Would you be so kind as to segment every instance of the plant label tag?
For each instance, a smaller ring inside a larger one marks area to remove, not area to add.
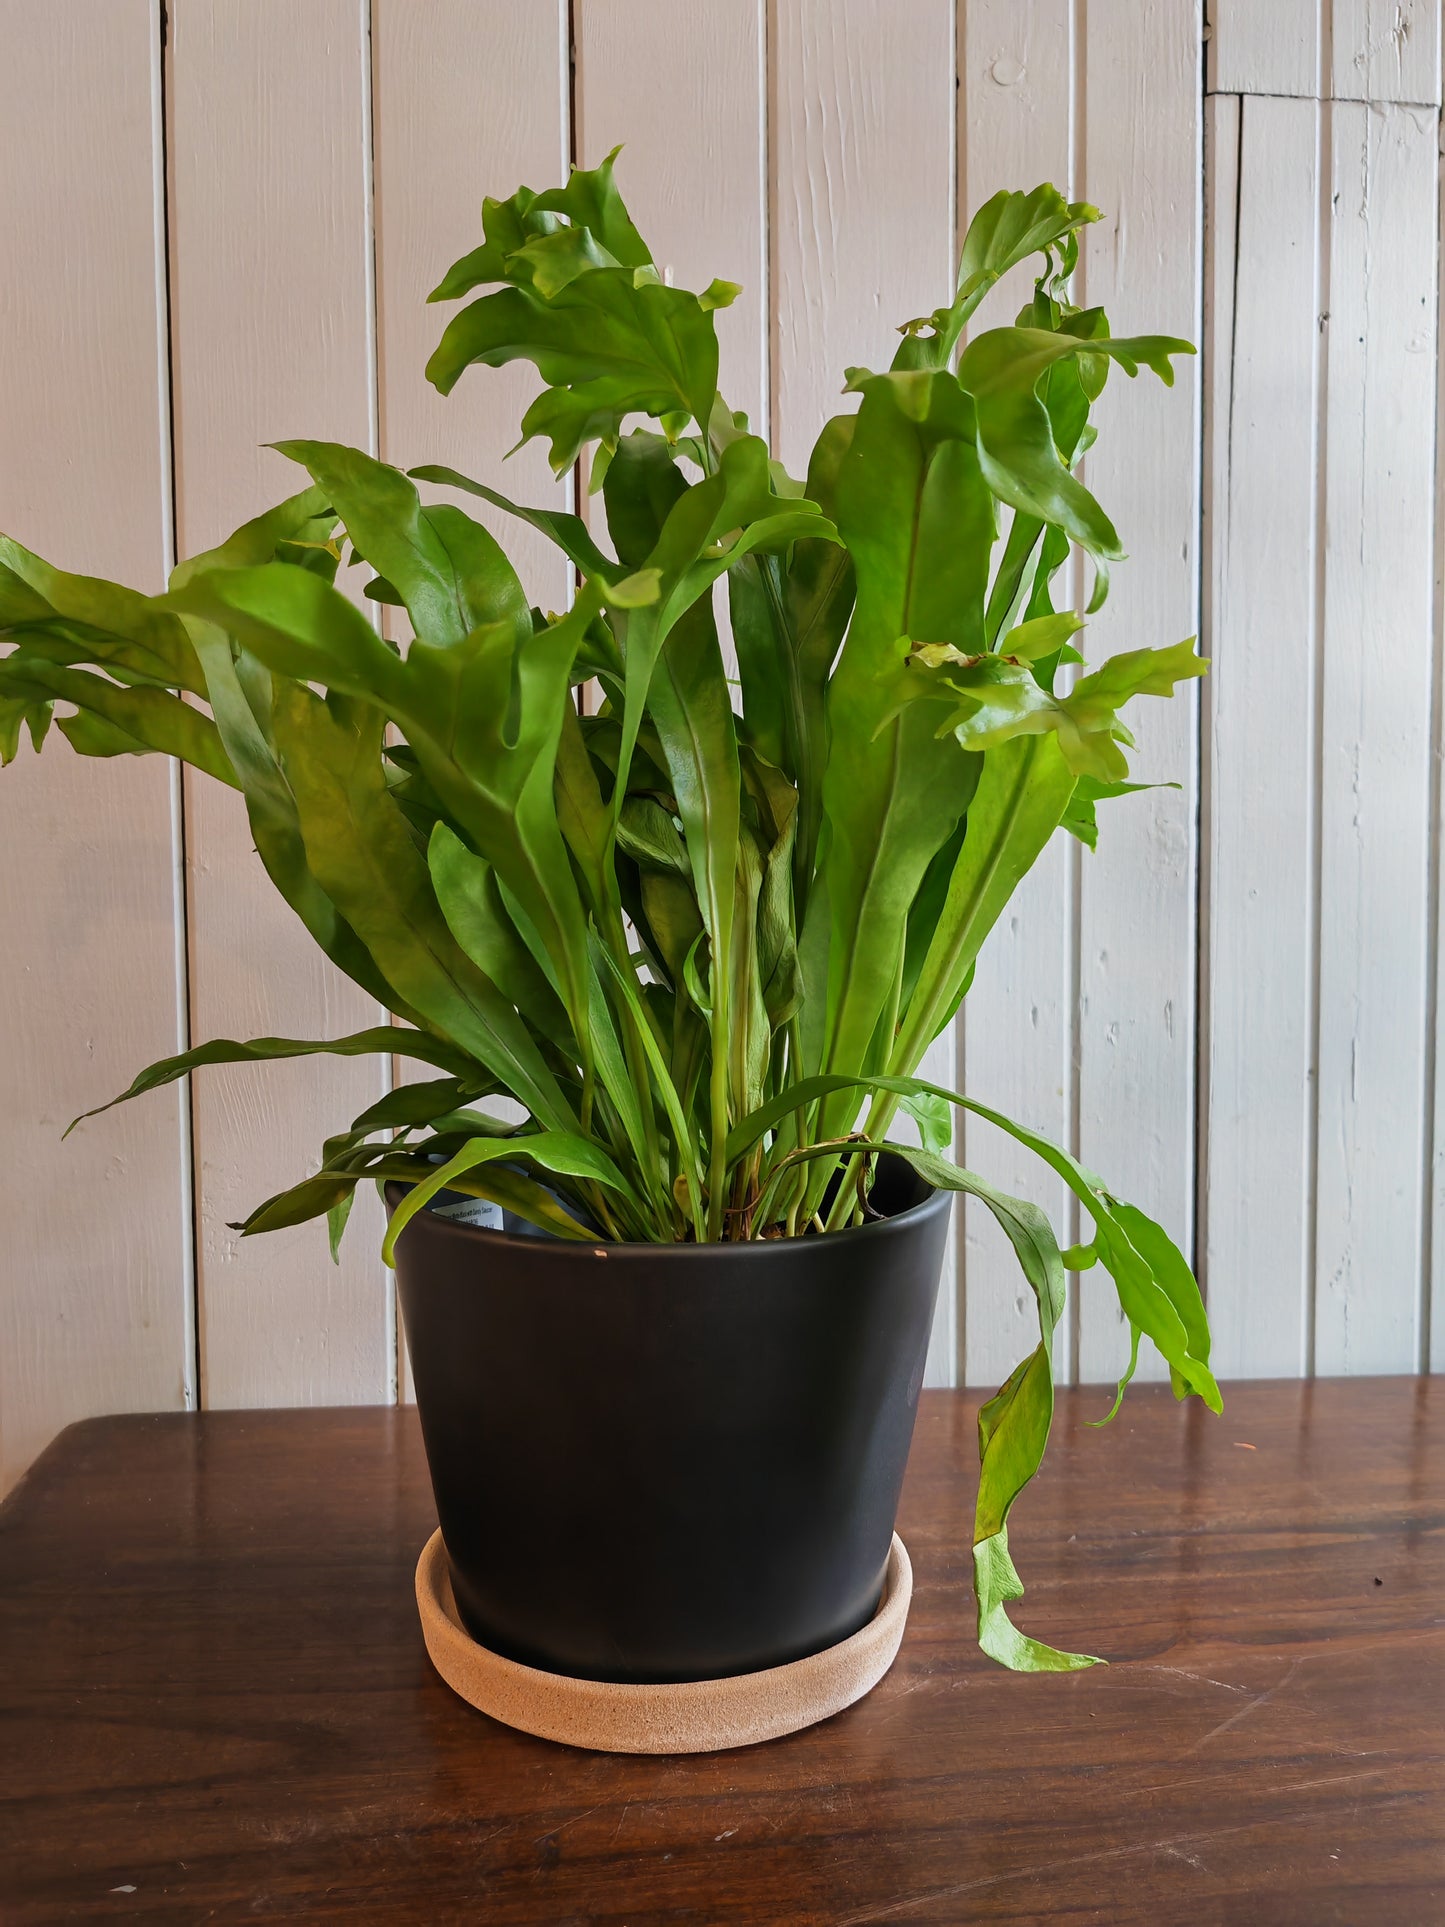
[[[479,1198],[467,1198],[454,1203],[431,1206],[436,1215],[458,1222],[483,1228],[499,1230],[503,1229],[503,1214],[501,1206],[491,1201]]]

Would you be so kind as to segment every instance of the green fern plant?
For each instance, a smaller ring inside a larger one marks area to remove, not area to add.
[[[308,1054],[396,1052],[426,1067],[324,1144],[319,1170],[251,1213],[247,1234],[327,1215],[334,1247],[359,1182],[409,1182],[385,1244],[443,1187],[492,1200],[562,1240],[717,1241],[821,1235],[866,1217],[872,1159],[887,1146],[938,1185],[976,1196],[1003,1225],[1038,1302],[1041,1341],[983,1412],[975,1555],[982,1645],[1009,1666],[1050,1669],[1089,1663],[1018,1634],[1005,1605],[1022,1591],[1006,1547],[1008,1508],[1041,1460],[1053,1408],[1051,1336],[1064,1307],[1065,1270],[1097,1263],[1113,1278],[1136,1348],[1146,1335],[1168,1361],[1175,1388],[1219,1408],[1202,1302],[1187,1265],[1160,1227],[1027,1127],[915,1076],[926,1047],[955,1017],[985,937],[1047,841],[1061,828],[1094,842],[1096,802],[1130,789],[1120,705],[1203,672],[1191,642],[1125,653],[1070,681],[1081,617],[1054,599],[1073,547],[1093,559],[1095,612],[1120,541],[1076,471],[1111,366],[1171,379],[1180,340],[1111,337],[1103,313],[1069,303],[1080,228],[1098,216],[1047,187],[995,196],[969,227],[953,304],[905,327],[891,370],[846,373],[856,404],[822,425],[804,480],[789,475],[720,395],[714,314],[737,290],[719,281],[699,295],[665,285],[617,193],[610,160],[553,191],[485,202],[483,243],[451,269],[432,299],[472,298],[448,323],[427,373],[445,394],[472,365],[532,361],[543,385],[521,422],[563,473],[589,450],[611,550],[574,514],[525,508],[447,468],[400,472],[349,446],[283,443],[310,483],[209,552],[182,562],[159,597],[60,571],[0,538],[0,757],[54,725],[82,755],[173,755],[241,792],[266,872],[325,952],[395,1019],[341,1040],[212,1042],[140,1073],[132,1097],[207,1065]],[[1043,1213],[948,1161],[953,1106],[986,1118],[1037,1152],[1072,1188],[1093,1228],[1088,1247],[1063,1255]],[[562,615],[537,610],[491,531],[450,502],[423,502],[417,482],[469,495],[544,532],[576,570],[576,596]],[[1032,253],[1043,259],[1033,298],[1016,323],[961,337],[986,291]],[[336,582],[361,564],[364,596],[403,612],[410,640],[394,644]],[[730,678],[712,592],[724,582],[737,681]],[[918,1122],[922,1147],[893,1139],[900,1107]],[[516,1125],[482,1108],[501,1093],[526,1112]]]

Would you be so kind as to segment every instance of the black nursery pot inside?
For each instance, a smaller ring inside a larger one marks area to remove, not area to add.
[[[903,1159],[881,1158],[871,1203],[883,1218],[845,1233],[742,1244],[594,1246],[474,1227],[423,1209],[397,1241],[397,1281],[427,1454],[458,1612],[476,1639],[491,1650],[553,1673],[626,1683],[700,1680],[746,1673],[816,1654],[860,1629],[878,1605],[924,1368],[952,1196],[931,1191]],[[405,1191],[393,1183],[386,1192],[393,1210]]]

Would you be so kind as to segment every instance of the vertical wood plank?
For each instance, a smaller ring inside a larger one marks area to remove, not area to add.
[[[52,735],[41,761],[28,752],[0,776],[0,991],[8,1017],[0,1074],[7,1212],[6,1265],[0,1296],[0,1493],[64,1424],[93,1412],[178,1407],[192,1400],[190,1222],[184,1094],[174,1087],[89,1122],[62,1145],[69,1118],[114,1096],[145,1063],[183,1047],[175,768],[160,758],[80,759]],[[36,7],[0,0],[0,176],[0,256],[9,266],[0,287],[0,528],[68,570],[112,575],[152,591],[163,584],[170,538],[159,153],[160,49],[154,8],[145,0],[118,0],[104,8]]]
[[[1192,1243],[1194,1181],[1196,684],[1166,703],[1140,699],[1129,712],[1138,747],[1131,759],[1138,780],[1174,780],[1182,785],[1122,799],[1102,808],[1098,851],[1084,863],[1080,908],[1079,1124],[1082,1161],[1162,1223],[1187,1252]],[[1084,282],[1088,303],[1105,307],[1115,334],[1156,331],[1198,339],[1200,307],[1200,19],[1197,5],[1168,0],[1091,0],[1087,10],[1083,193],[1103,210],[1103,221],[1087,233]],[[1082,638],[1091,662],[1132,647],[1170,645],[1198,629],[1198,362],[1184,361],[1173,389],[1112,378],[1096,412],[1101,439],[1085,460],[1088,483],[1111,514],[1131,558],[1117,568],[1109,601]],[[1127,1333],[1111,1292],[1096,1270],[1082,1279],[1078,1370],[1083,1383],[1115,1377],[1127,1359]],[[1140,1371],[1162,1369],[1151,1356]]]
[[[775,310],[774,449],[794,473],[803,473],[813,441],[827,418],[856,408],[856,398],[842,395],[845,365],[887,368],[897,347],[896,326],[937,306],[951,291],[954,262],[953,202],[955,89],[952,8],[947,0],[854,0],[845,8],[819,0],[774,0],[771,28],[772,276]]]
[[[1314,1364],[1319,1373],[1411,1370],[1417,1365],[1422,1212],[1421,1191],[1433,576],[1431,499],[1435,410],[1436,115],[1417,110],[1340,104],[1333,109],[1329,322],[1325,425],[1327,474],[1322,742],[1318,1259]]]
[[[897,325],[938,306],[951,290],[954,269],[955,31],[951,0],[854,0],[845,8],[819,0],[774,0],[770,18],[769,102],[771,277],[774,307],[772,436],[774,448],[794,474],[805,471],[809,451],[826,418],[857,406],[841,392],[845,365],[888,366],[895,350]],[[955,1259],[950,1248],[926,1383],[952,1383],[956,1372]],[[956,1066],[952,1038],[934,1044],[928,1074],[951,1087]]]
[[[1325,45],[1321,0],[1239,0],[1208,0],[1207,11],[1210,29],[1207,70],[1210,92],[1313,97],[1323,92]],[[1335,0],[1336,11],[1347,1]]]
[[[1440,0],[1256,0],[1210,0],[1209,91],[1341,100],[1440,104]]]
[[[550,475],[544,441],[533,441],[508,460],[520,418],[540,384],[530,364],[468,371],[451,396],[441,397],[425,378],[424,368],[455,306],[428,307],[426,297],[452,262],[480,241],[483,197],[505,198],[523,183],[540,190],[563,182],[568,168],[567,9],[563,0],[519,8],[505,0],[373,0],[374,187],[379,429],[381,458],[403,468],[440,462],[531,505],[565,508],[569,490]],[[498,535],[538,605],[563,608],[570,595],[571,569],[540,533],[467,495],[456,503]]]
[[[717,0],[706,8],[680,8],[670,0],[574,0],[574,121],[579,165],[594,166],[619,143],[618,182],[625,201],[665,280],[700,291],[717,275],[741,285],[733,306],[715,313],[720,350],[719,390],[732,408],[744,410],[755,431],[767,437],[769,416],[766,141],[766,0]],[[721,586],[714,595],[729,673],[736,673]],[[657,112],[658,76],[665,76],[667,113]],[[601,524],[601,501],[583,506]]]
[[[170,119],[173,352],[178,540],[182,554],[212,545],[237,524],[304,484],[304,472],[259,444],[289,435],[339,439],[374,447],[366,21],[364,0],[316,0],[302,9],[281,0],[192,0],[171,9]],[[316,1167],[324,1135],[341,1127],[385,1089],[385,1061],[320,1059],[202,1074],[194,1107],[199,1195],[199,1307],[203,1397],[209,1406],[365,1401],[391,1396],[394,1356],[375,1196],[361,1190],[338,1268],[329,1263],[323,1226],[313,1224],[245,1243],[227,1227],[263,1198]],[[199,779],[186,785],[192,1028],[196,1038],[269,1034],[326,1038],[377,1022],[378,1007],[326,961],[263,875],[239,798]]]
[[[1338,100],[1440,104],[1441,98],[1440,51],[1440,0],[1332,0],[1332,93]]]
[[[1071,1132],[1073,846],[1061,833],[1042,854],[987,941],[961,1019],[961,1057],[970,1093],[1067,1145]],[[960,14],[959,177],[960,226],[999,189],[1030,188],[1045,179],[1073,194],[1074,78],[1071,0],[977,0]],[[1038,1341],[1037,1308],[1012,1250],[988,1210],[971,1200],[964,1204],[965,1237],[962,1279],[963,1364],[968,1383],[997,1386]],[[964,1161],[1009,1193],[1029,1198],[1045,1210],[1066,1244],[1067,1206],[1065,1189],[1034,1156],[986,1124],[965,1119],[961,1134]],[[992,293],[977,320],[981,328],[1010,322],[1031,292],[1035,266],[1030,262]],[[1070,1329],[1064,1325],[1055,1366],[1064,1380],[1071,1376]]]
[[[1208,1188],[1202,1238],[1216,1372],[1221,1376],[1298,1376],[1307,1363],[1313,1098],[1315,697],[1320,312],[1318,106],[1312,101],[1224,97],[1210,103],[1207,488],[1211,596],[1203,645],[1213,662],[1203,692],[1208,749]]]
[[[576,125],[579,164],[593,166],[621,142],[617,179],[624,198],[664,277],[676,285],[702,290],[716,275],[740,283],[743,291],[731,308],[717,313],[722,393],[766,435],[768,374],[766,195],[765,0],[713,0],[707,7],[679,7],[674,0],[576,0]]]
[[[427,463],[446,464],[529,505],[564,508],[570,504],[570,481],[552,477],[543,441],[533,441],[508,459],[522,414],[539,385],[531,365],[472,370],[445,399],[426,381],[424,368],[453,307],[429,307],[425,298],[451,263],[479,241],[482,198],[504,198],[523,182],[540,190],[565,180],[568,164],[569,90],[566,0],[519,9],[508,0],[372,0],[372,72],[379,453],[383,459],[405,469]],[[450,497],[500,539],[534,601],[542,607],[565,608],[571,593],[571,568],[542,534],[466,494]],[[398,1322],[398,1388],[404,1400],[414,1397],[403,1329]],[[424,1079],[428,1070],[399,1060],[400,1079]],[[423,484],[427,499],[451,493]]]
[[[1422,1301],[1421,1359],[1425,1371],[1445,1372],[1445,1035],[1445,859],[1445,467],[1440,454],[1445,445],[1445,384],[1437,370],[1435,430],[1435,501],[1434,698],[1431,722],[1434,795],[1432,799],[1432,932],[1434,949],[1433,1006],[1430,1012],[1433,1085],[1433,1119],[1429,1169],[1429,1264]],[[1445,302],[1445,183],[1437,197],[1437,323]]]

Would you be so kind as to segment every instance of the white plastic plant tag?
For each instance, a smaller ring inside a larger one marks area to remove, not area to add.
[[[467,1198],[454,1203],[431,1206],[435,1214],[454,1221],[483,1228],[501,1230],[503,1226],[503,1214],[501,1206],[491,1201],[479,1198]]]

